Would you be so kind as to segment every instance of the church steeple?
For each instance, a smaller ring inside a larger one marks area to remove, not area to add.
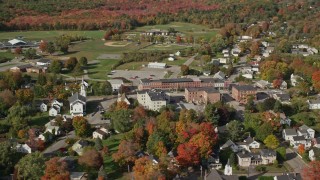
[[[230,164],[230,159],[228,159],[228,161],[225,167],[224,171],[224,175],[232,175],[232,166]]]
[[[86,86],[83,78],[82,76],[82,81],[80,87],[80,95],[86,97]]]

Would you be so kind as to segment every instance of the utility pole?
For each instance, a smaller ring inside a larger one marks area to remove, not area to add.
[[[202,165],[200,165],[201,174],[201,178],[202,180],[203,170],[202,172],[203,168],[202,170]]]

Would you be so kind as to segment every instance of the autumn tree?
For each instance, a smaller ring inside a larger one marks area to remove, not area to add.
[[[116,107],[115,110],[126,110],[130,107],[129,106],[125,101],[120,101],[116,103]]]
[[[77,65],[78,61],[76,57],[70,57],[65,63],[65,68],[66,68],[70,71],[72,71],[75,67]]]
[[[58,47],[61,52],[66,53],[68,52],[70,41],[70,37],[65,35],[62,35],[60,36],[55,39],[55,43],[57,47]]]
[[[39,49],[43,52],[46,52],[47,51],[48,43],[49,42],[45,41],[42,40],[39,45]]]
[[[176,36],[176,43],[179,44],[183,41],[182,40],[181,36]]]
[[[320,174],[320,161],[311,161],[302,171],[302,175],[303,179],[310,180],[319,180]]]
[[[15,92],[16,96],[16,97],[19,102],[24,104],[28,102],[32,102],[34,97],[34,94],[32,90],[30,89],[20,89]]]
[[[279,141],[276,136],[271,134],[272,135],[268,135],[264,141],[264,143],[268,148],[272,149],[276,149],[279,145],[280,144]]]
[[[69,180],[70,178],[70,172],[69,174],[67,163],[64,161],[60,161],[60,158],[58,157],[53,157],[55,158],[51,158],[49,161],[45,162],[46,165],[45,172],[44,176],[41,177],[41,180]]]
[[[16,98],[11,91],[7,89],[8,90],[1,91],[0,94],[0,99],[1,101],[5,106],[7,108],[11,107],[16,102]]]
[[[181,72],[183,76],[190,74],[189,73],[189,66],[185,65],[182,65],[181,68]]]
[[[302,155],[305,153],[305,145],[304,144],[300,144],[298,147],[298,152],[301,156]]]
[[[145,119],[147,118],[146,115],[147,117],[146,111],[143,106],[138,106],[134,109],[133,114],[133,120],[138,121],[136,120]]]
[[[104,38],[104,40],[109,40],[110,39],[112,35],[114,35],[113,31],[111,30],[109,30],[109,31],[105,33]]]
[[[183,143],[185,144],[180,144],[177,149],[178,156],[176,158],[179,164],[186,167],[189,166],[191,166],[199,164],[200,160],[199,149],[198,147],[189,143]]]
[[[146,156],[141,158],[140,158],[135,161],[135,164],[133,168],[134,176],[135,179],[157,179],[157,176],[158,178],[160,174],[159,165],[154,165],[152,161]]]
[[[82,165],[87,166],[85,167],[90,168],[97,169],[101,167],[103,163],[103,159],[101,155],[97,150],[93,149],[87,149],[83,154],[78,160],[79,164]]]
[[[14,53],[17,54],[22,54],[22,48],[20,47],[18,47],[14,49]]]
[[[90,134],[91,128],[90,130],[90,126],[87,120],[83,117],[79,116],[75,116],[73,119],[73,123],[72,124],[75,129],[75,132],[77,136],[82,137],[86,137]]]
[[[112,155],[112,157],[115,161],[115,162],[119,163],[120,166],[124,166],[125,165],[134,163],[135,159],[136,161],[136,157],[135,155],[140,148],[138,144],[139,143],[131,142],[133,141],[122,140],[120,144],[119,145],[118,151]]]
[[[312,76],[312,80],[313,86],[316,91],[320,91],[320,71],[317,71],[313,73]]]

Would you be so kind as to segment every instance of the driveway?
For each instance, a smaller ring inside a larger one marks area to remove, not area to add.
[[[300,173],[304,167],[308,166],[307,165],[292,149],[288,148],[286,150],[286,155],[287,161],[286,161],[292,168],[295,173]]]
[[[67,136],[61,137],[59,138],[57,142],[54,143],[50,146],[44,151],[42,152],[44,155],[48,155],[52,154],[62,148],[65,148],[69,145],[64,141],[68,138],[76,138],[75,132],[74,131],[70,131],[72,132],[69,132]]]
[[[188,59],[188,60],[183,64],[189,66],[195,59],[195,57],[199,54],[195,54],[195,55]]]

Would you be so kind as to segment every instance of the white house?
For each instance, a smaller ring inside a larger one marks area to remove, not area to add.
[[[13,39],[7,42],[9,43],[13,46],[24,45],[28,44],[24,41],[19,39]]]
[[[181,54],[180,50],[179,52],[178,50],[175,54],[176,56],[180,56]]]
[[[56,121],[54,119],[45,124],[46,129],[45,132],[48,132],[54,135],[59,135],[61,134],[61,130],[59,126],[56,125]]]
[[[151,91],[146,90],[144,91],[138,91],[137,94],[137,99],[139,103],[147,109],[157,111],[159,111],[162,107],[167,105],[167,97],[166,93],[162,91],[150,90]]]
[[[225,79],[225,74],[222,72],[221,71],[217,72],[216,74],[214,74],[213,78],[215,78],[223,80]]]
[[[318,109],[320,109],[320,98],[318,97],[317,99],[313,99],[307,100],[308,106],[309,104],[309,109],[313,110]]]
[[[80,86],[80,93],[76,93],[72,95],[72,96],[68,98],[70,109],[70,113],[73,117],[76,116],[83,116],[85,115],[86,107],[86,87],[83,79],[82,82]]]
[[[264,80],[260,80],[256,82],[255,85],[255,86],[260,88],[263,89],[269,88],[271,85],[272,84],[267,81]]]
[[[60,113],[60,107],[54,106],[50,108],[49,111],[49,116],[55,117],[56,116]]]
[[[303,136],[307,139],[311,139],[314,138],[315,134],[315,130],[314,130],[309,127],[305,125],[303,125],[299,127],[297,131],[299,136]]]
[[[72,149],[74,151],[80,156],[83,154],[83,151],[85,147],[89,146],[89,143],[87,141],[80,139],[82,140],[79,140],[75,143],[73,144]]]
[[[107,81],[111,84],[113,92],[114,91],[119,91],[120,88],[124,83],[122,79],[111,79]]]
[[[244,149],[250,152],[251,152],[250,149],[259,149],[260,147],[260,143],[254,140],[254,138],[253,138],[249,136],[250,137],[247,137],[243,142],[239,142],[235,143],[239,146],[239,149]]]
[[[41,59],[35,63],[37,64],[35,65],[40,66],[49,66],[51,62],[51,60],[49,59]]]
[[[32,151],[31,147],[27,144],[17,144],[16,147],[16,151],[22,153],[28,153],[26,154],[31,153],[32,153]]]
[[[151,62],[148,64],[148,68],[165,69],[167,67],[166,63]]]
[[[169,56],[168,61],[175,61],[177,59],[174,57],[170,57]]]
[[[290,79],[291,83],[293,87],[297,85],[298,81],[304,80],[303,79],[303,78],[297,75],[291,74]]]
[[[293,140],[293,137],[298,135],[298,134],[295,129],[284,129],[282,133],[283,140],[284,138],[286,141],[290,141]]]
[[[283,90],[287,89],[287,82],[286,81],[282,81],[281,86],[280,84],[280,89]]]
[[[230,58],[219,58],[219,63],[222,64],[228,64],[230,60],[228,59]]]
[[[45,112],[48,111],[48,108],[46,104],[42,102],[39,107],[39,109],[41,112]]]
[[[109,134],[110,133],[106,128],[102,127],[103,128],[98,129],[93,132],[93,138],[96,139],[96,138],[105,139]]]
[[[309,159],[312,161],[314,161],[318,159],[319,161],[320,157],[320,149],[318,148],[314,148],[316,147],[312,148],[309,152]]]

